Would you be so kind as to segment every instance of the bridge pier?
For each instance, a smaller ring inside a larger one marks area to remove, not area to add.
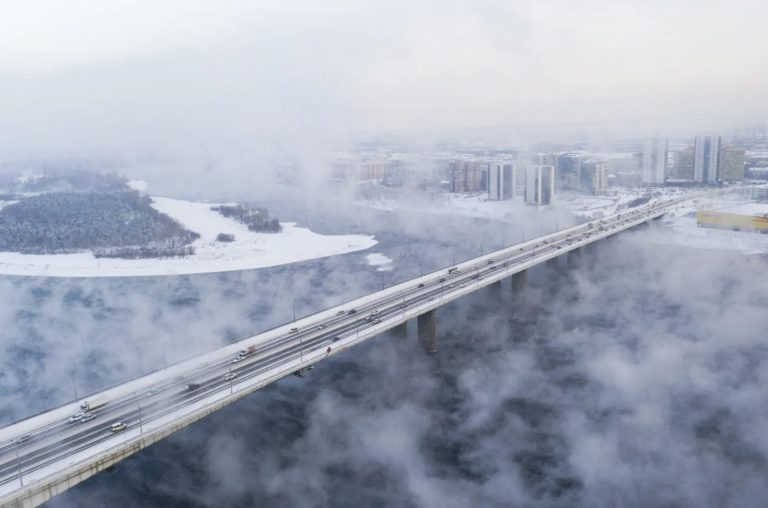
[[[518,294],[524,294],[527,283],[528,273],[527,269],[512,275],[511,280],[511,289],[513,293]]]
[[[549,259],[544,263],[547,268],[555,271],[559,270],[559,257]]]
[[[502,287],[501,284],[501,280],[498,281],[493,283],[489,285],[488,286],[489,291],[495,296],[500,296]]]
[[[431,354],[437,352],[437,339],[436,335],[437,331],[437,323],[436,312],[435,310],[431,310],[417,317],[417,322],[418,338],[422,347],[426,352]]]
[[[408,322],[406,321],[399,325],[398,325],[391,329],[392,335],[398,338],[403,339],[407,339],[408,335]]]
[[[581,264],[582,252],[582,248],[578,248],[571,251],[567,254],[567,264],[569,268],[573,269],[578,268]]]

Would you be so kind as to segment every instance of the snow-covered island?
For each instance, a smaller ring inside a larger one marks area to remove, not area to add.
[[[190,244],[194,249],[194,254],[181,257],[130,259],[96,257],[90,252],[67,254],[25,254],[13,252],[0,252],[0,274],[15,275],[61,277],[114,277],[176,275],[205,273],[263,268],[368,249],[378,243],[371,235],[321,235],[290,222],[281,222],[282,233],[260,233],[252,231],[246,225],[224,216],[211,208],[217,204],[194,202],[154,196],[152,206],[200,236]],[[235,239],[225,242],[217,241],[217,236],[222,233],[232,235]]]

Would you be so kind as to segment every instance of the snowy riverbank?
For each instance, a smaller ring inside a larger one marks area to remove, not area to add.
[[[0,274],[15,275],[61,277],[111,277],[177,275],[242,270],[269,267],[368,249],[377,243],[373,236],[363,235],[320,235],[290,222],[281,223],[283,228],[282,233],[257,233],[249,230],[246,226],[209,209],[215,204],[156,197],[153,206],[181,223],[187,228],[200,234],[200,238],[192,244],[197,252],[193,255],[181,258],[155,259],[126,259],[96,258],[90,253],[47,255],[31,255],[0,251]],[[220,233],[235,234],[234,242],[216,242],[216,236]]]

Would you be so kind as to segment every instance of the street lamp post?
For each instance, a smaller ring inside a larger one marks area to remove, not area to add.
[[[79,399],[77,386],[75,377],[73,376],[75,375],[70,375],[70,380],[73,386],[75,401],[77,401]]]
[[[22,465],[20,459],[20,449],[22,445],[20,442],[17,446],[16,450],[16,454],[18,470],[20,484],[23,488],[24,484],[23,485]]]

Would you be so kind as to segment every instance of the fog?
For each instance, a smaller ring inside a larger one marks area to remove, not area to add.
[[[79,1],[6,5],[0,23],[0,160],[83,158],[104,161],[128,176],[148,179],[151,193],[205,199],[236,199],[268,207],[272,215],[322,233],[373,233],[395,269],[383,274],[367,264],[363,252],[263,270],[161,278],[111,279],[60,279],[0,277],[1,425],[290,321],[294,307],[301,316],[462,259],[575,222],[571,213],[514,205],[510,222],[419,212],[377,212],[354,205],[355,189],[325,187],[334,154],[349,152],[360,139],[395,139],[427,153],[441,140],[500,139],[509,147],[567,133],[586,137],[696,132],[764,121],[768,114],[768,33],[762,28],[768,5],[760,0],[651,2],[629,7],[601,0],[529,2],[325,2],[114,2],[104,5]],[[765,393],[768,280],[764,258],[658,246],[653,226],[622,235],[588,251],[577,269],[536,268],[524,296],[480,291],[438,311],[439,352],[432,357],[420,351],[412,328],[406,341],[386,334],[320,364],[305,378],[283,380],[161,442],[52,500],[49,506],[598,506],[762,506],[768,494],[768,406]],[[294,183],[280,182],[275,170],[288,166],[297,170]]]
[[[587,252],[577,269],[542,267],[533,272],[525,296],[514,296],[506,285],[500,299],[486,289],[438,311],[439,351],[434,357],[421,353],[412,328],[408,340],[385,335],[321,364],[305,378],[284,380],[121,463],[113,473],[99,475],[50,502],[52,506],[133,505],[139,500],[149,506],[670,506],[761,506],[767,493],[766,395],[763,388],[768,350],[764,343],[768,281],[764,259],[650,246],[653,229],[625,234]],[[330,293],[334,280],[312,289],[313,294]]]
[[[449,3],[432,1],[359,3],[342,1],[309,6],[304,2],[166,2],[161,6],[146,2],[111,2],[103,7],[80,0],[63,4],[53,1],[8,5],[0,22],[0,153],[5,157],[52,155],[107,155],[130,161],[163,160],[157,167],[137,165],[136,174],[159,173],[185,180],[190,189],[231,190],[268,181],[276,164],[297,160],[310,185],[327,174],[328,152],[349,149],[352,140],[364,133],[396,132],[429,137],[450,129],[486,126],[588,124],[596,122],[619,129],[667,129],[684,125],[691,130],[765,120],[768,110],[764,89],[768,86],[768,70],[758,63],[768,58],[768,36],[761,25],[768,8],[761,0],[740,0],[736,6],[707,1],[648,2],[633,7],[600,0],[585,2],[548,1]]]

